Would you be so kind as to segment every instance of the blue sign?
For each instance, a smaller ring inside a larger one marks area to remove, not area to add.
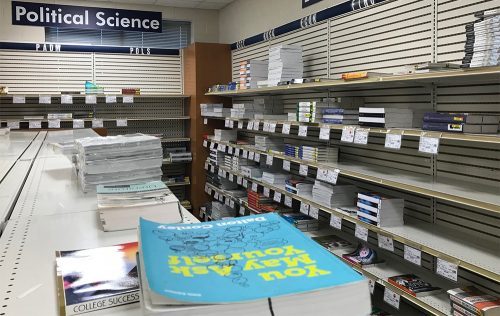
[[[104,29],[128,31],[149,32],[162,33],[162,12],[157,12],[115,9],[51,4],[12,1],[12,25],[18,25],[52,27],[77,28],[86,29]]]
[[[302,0],[302,8],[305,8],[312,5],[317,3],[323,0]]]

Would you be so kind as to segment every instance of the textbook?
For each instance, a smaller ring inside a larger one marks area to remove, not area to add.
[[[487,294],[472,286],[468,286],[468,287],[451,289],[447,291],[450,297],[450,301],[452,305],[457,304],[465,309],[465,310],[481,316],[496,316],[500,315],[500,298],[495,297]]]
[[[193,224],[161,224],[142,219],[139,228],[139,260],[143,310],[146,315],[272,315],[285,315],[290,316],[312,314],[318,316],[331,315],[333,309],[343,315],[368,315],[371,309],[368,281],[350,267],[276,214],[270,213],[233,219]]]
[[[139,281],[135,254],[138,248],[137,241],[113,246],[88,249],[65,251],[56,251],[57,284],[60,310],[62,315],[75,315],[132,303],[139,301]]]
[[[388,282],[415,297],[421,297],[431,295],[441,291],[441,288],[432,286],[430,283],[426,282],[417,276],[413,274],[407,274],[403,275],[393,276],[388,278]]]

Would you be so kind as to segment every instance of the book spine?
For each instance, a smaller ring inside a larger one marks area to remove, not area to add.
[[[394,279],[389,278],[388,281],[391,284],[396,287],[413,296],[416,297],[416,293],[407,288],[393,280]]]
[[[139,290],[129,292],[104,298],[92,300],[84,302],[77,304],[66,306],[65,311],[65,316],[77,315],[109,308],[118,306],[123,305],[139,302],[140,299]]]
[[[423,118],[424,122],[445,123],[460,123],[465,122],[465,116],[463,115],[444,114],[438,113],[426,113]]]
[[[474,313],[457,304],[452,302],[452,308],[467,316],[478,316],[478,314],[476,313]]]
[[[463,132],[463,124],[459,124],[439,123],[423,122],[422,129],[425,130],[437,131],[450,132]]]
[[[450,299],[453,303],[454,302],[460,306],[472,312],[477,315],[481,315],[481,311],[477,309],[474,305],[468,303],[453,295],[450,295]]]

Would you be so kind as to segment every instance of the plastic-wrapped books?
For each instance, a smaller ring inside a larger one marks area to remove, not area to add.
[[[298,158],[308,161],[317,162],[336,162],[338,159],[338,148],[326,146],[311,147],[309,146],[300,146],[298,152]]]
[[[285,187],[285,181],[291,178],[291,175],[282,173],[267,171],[263,171],[262,176],[262,181],[267,183],[272,184],[283,187]]]
[[[355,204],[356,194],[357,187],[350,185],[333,185],[316,180],[312,192],[314,201],[320,204],[330,207],[350,206]]]
[[[220,166],[220,165],[224,165],[225,161],[225,154],[221,152],[216,149],[210,149],[209,158],[210,162],[215,165]]]
[[[322,122],[328,124],[334,124],[353,125],[357,125],[359,121],[359,113],[358,109],[354,110],[339,108],[333,108],[330,107],[322,109]]]
[[[495,66],[500,65],[500,10],[498,9],[475,13],[476,17],[480,20],[466,25],[466,32],[465,55],[462,63],[462,67],[474,67]]]
[[[240,79],[239,84],[239,89],[253,89],[258,87],[258,81],[266,80],[268,73],[268,61],[254,60],[250,60],[246,61],[240,62],[239,79]]]
[[[214,132],[214,140],[219,141],[236,141],[237,137],[237,131],[235,130],[227,130],[215,129]]]
[[[200,104],[201,114],[201,116],[212,117],[228,117],[230,114],[230,109],[228,108],[223,108],[223,104]]]
[[[414,123],[413,116],[413,111],[409,109],[391,108],[375,108],[359,107],[359,120],[358,124],[361,126],[375,127],[388,128],[409,128],[413,127]]]
[[[249,166],[240,166],[240,170],[243,175],[250,178],[261,178],[263,173],[263,171],[259,168],[261,167],[247,165]]]
[[[278,46],[271,47],[269,51],[268,83],[269,86],[276,86],[279,82],[286,81],[303,77],[303,66],[302,47],[294,45],[276,45]]]
[[[283,148],[283,139],[279,138],[273,138],[266,136],[262,136],[256,135],[255,138],[255,148],[259,150],[266,151],[281,151]]]
[[[298,179],[289,179],[285,181],[285,187],[286,191],[296,194],[300,196],[308,197],[312,197],[312,194],[313,184],[304,180]]]
[[[401,226],[404,224],[403,220],[404,200],[395,198],[384,197],[376,193],[358,193],[358,200],[357,204],[358,208],[358,219],[367,223],[381,227]]]

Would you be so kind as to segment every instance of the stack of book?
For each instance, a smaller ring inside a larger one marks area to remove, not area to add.
[[[322,122],[326,124],[334,124],[353,125],[357,125],[359,121],[359,110],[355,110],[339,108],[326,108],[322,110]]]
[[[460,65],[459,64],[447,63],[437,63],[428,62],[419,64],[413,66],[414,68],[412,72],[410,73],[426,73],[440,71],[450,71],[460,69]]]
[[[182,214],[178,199],[174,195],[162,181],[155,181],[142,184],[116,185],[97,185],[97,203],[100,218],[104,231],[111,231],[136,229],[138,225],[140,216],[141,217],[151,220],[156,220],[168,223],[178,223],[182,222]]]
[[[263,171],[262,176],[262,181],[271,184],[281,187],[285,188],[285,181],[291,178],[291,175],[277,172],[269,171]]]
[[[255,148],[262,151],[276,151],[281,152],[283,149],[283,139],[281,138],[274,138],[267,136],[265,136],[255,135]]]
[[[294,213],[289,213],[281,214],[281,215],[286,221],[290,223],[298,229],[303,232],[316,231],[319,229],[319,221],[309,216],[302,213],[296,212],[292,212]]]
[[[246,177],[257,179],[262,177],[263,172],[261,168],[257,166],[247,165],[243,166],[240,166],[240,172]]]
[[[354,204],[356,193],[357,188],[352,185],[332,185],[321,181],[315,180],[315,182],[312,190],[313,200],[318,203],[326,206],[331,208],[335,207],[355,205]]]
[[[235,130],[229,130],[215,129],[214,132],[214,140],[218,141],[235,142],[236,142],[237,138],[237,131]]]
[[[392,276],[388,278],[388,282],[402,290],[407,293],[415,297],[422,297],[435,294],[441,292],[442,290],[441,288],[433,286],[429,283],[423,280],[419,277],[413,274],[405,274],[403,275]]]
[[[375,127],[386,128],[411,128],[413,125],[413,114],[412,110],[408,109],[388,108],[375,108],[359,107],[359,119],[358,124],[361,126]]]
[[[466,32],[465,55],[462,62],[462,67],[466,68],[471,67],[495,66],[500,65],[500,9],[496,9],[492,10],[484,11],[475,14],[475,17],[479,19],[472,23],[466,25]]]
[[[192,156],[191,152],[188,152],[185,147],[166,147],[168,148],[164,148],[164,155],[167,160],[173,163],[180,162],[191,162],[192,160]]]
[[[345,260],[356,266],[360,268],[369,266],[377,264],[384,262],[383,260],[378,258],[377,252],[366,245],[360,243],[356,249],[349,253],[341,255]]]
[[[263,194],[249,190],[247,192],[248,199],[248,203],[249,207],[258,211],[261,211],[263,205],[266,204],[272,203],[272,199],[263,195]]]
[[[303,77],[303,68],[302,47],[294,45],[282,45],[271,47],[269,51],[268,81],[268,86],[275,86],[279,83],[289,81]]]
[[[211,210],[211,219],[214,220],[218,220],[228,218],[232,218],[236,216],[236,211],[228,206],[219,202],[212,202],[211,205],[212,205]]]
[[[285,181],[285,190],[292,193],[296,194],[300,196],[309,197],[313,196],[312,195],[313,184],[304,180],[300,179],[289,179]]]
[[[469,287],[451,289],[446,292],[449,294],[451,306],[455,316],[463,316],[480,315],[483,316],[496,316],[500,315],[500,298],[487,294],[472,286],[468,286]]]
[[[231,164],[230,168],[235,171],[239,171],[245,166],[255,166],[255,163],[247,159],[244,159],[239,157],[233,156],[231,159]]]
[[[299,147],[301,146],[297,146],[290,144],[284,144],[284,154],[291,157],[298,158],[299,154]]]
[[[222,190],[234,190],[238,189],[238,185],[235,183],[226,179],[226,178],[219,177],[219,183],[218,188],[220,188]]]
[[[376,193],[367,192],[369,193],[358,193],[358,199],[357,203],[358,209],[357,215],[358,219],[364,222],[380,227],[403,226],[403,221],[404,199],[384,197]]]
[[[424,114],[422,129],[427,130],[449,132],[454,132],[475,133],[482,134],[489,133],[494,134],[498,133],[499,123],[499,118],[496,116],[476,114],[456,113],[440,113],[428,112]]]
[[[233,104],[232,108],[230,109],[231,115],[230,113],[231,118],[240,119],[253,119],[255,114],[254,104],[252,103],[236,103],[238,104]]]
[[[252,60],[244,61],[240,63],[239,77],[239,89],[253,89],[258,87],[257,84],[258,81],[267,80],[268,70],[268,62],[266,61],[256,60]]]
[[[338,148],[334,147],[326,146],[322,146],[315,147],[305,146],[300,146],[298,152],[298,158],[308,161],[317,162],[338,162]]]
[[[338,250],[342,250],[350,252],[354,251],[355,249],[353,244],[335,235],[326,235],[328,236],[313,237],[312,239],[319,243],[321,245],[329,251],[333,253]]]
[[[211,164],[219,166],[223,166],[225,162],[225,157],[226,155],[222,152],[221,152],[216,149],[210,149],[209,158]]]
[[[200,104],[201,112],[201,116],[212,117],[228,117],[230,114],[230,109],[228,108],[223,108],[223,104]]]
[[[271,120],[273,119],[278,120],[283,119],[283,110],[284,112],[283,104],[279,102],[273,102],[273,100],[268,98],[255,98],[252,103],[239,103],[233,104],[233,106],[230,110],[232,118],[241,119],[267,119]]]
[[[299,102],[297,106],[296,113],[296,121],[301,122],[311,123],[320,122],[322,117],[322,109],[328,106],[325,103],[313,101],[306,102]]]
[[[95,190],[96,186],[100,184],[106,185],[121,184],[141,183],[160,180],[162,175],[163,152],[160,139],[156,137],[140,134],[132,134],[130,135],[103,137],[93,137],[83,138],[75,140],[76,156],[76,167],[78,174],[78,179],[83,192],[87,192]]]

